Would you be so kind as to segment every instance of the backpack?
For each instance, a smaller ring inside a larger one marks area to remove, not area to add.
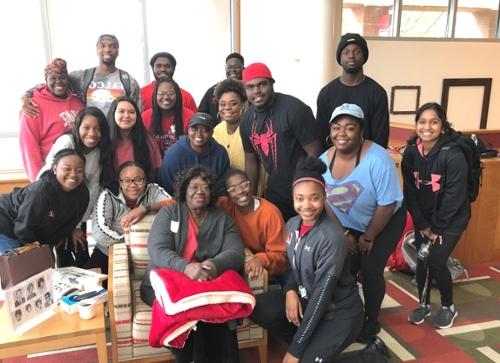
[[[468,164],[468,170],[467,191],[470,204],[477,199],[481,185],[482,187],[482,178],[483,164],[480,159],[480,153],[478,147],[471,137],[465,135],[460,132],[457,132],[458,136],[452,143],[442,147],[436,159],[438,166],[442,169],[441,165],[445,165],[447,151],[456,146],[460,148],[463,153]],[[446,175],[444,172],[442,182],[444,184]]]
[[[392,254],[390,255],[386,265],[390,271],[398,271],[407,273],[411,272],[411,269],[407,262],[406,263],[405,257],[403,254],[403,244],[406,236],[408,232],[413,232],[414,228],[413,221],[411,215],[408,211],[407,213],[406,224],[401,235],[401,238]]]
[[[414,244],[415,240],[415,231],[411,231],[404,235],[402,246],[401,247],[403,256],[412,273],[416,274],[417,260],[417,250]],[[468,280],[469,276],[467,269],[463,265],[457,258],[449,257],[447,262],[447,266],[450,272],[453,281],[459,279],[464,273]]]

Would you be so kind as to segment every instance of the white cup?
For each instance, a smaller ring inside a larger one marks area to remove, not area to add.
[[[96,312],[96,300],[94,299],[84,299],[79,302],[78,307],[80,318],[83,319],[87,320],[91,319],[95,316]]]

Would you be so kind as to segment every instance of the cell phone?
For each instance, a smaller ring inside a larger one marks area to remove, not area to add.
[[[70,296],[69,299],[74,302],[78,302],[82,300],[91,298],[101,294],[104,289],[100,289],[102,290],[97,290],[88,292],[83,294],[78,294]]]

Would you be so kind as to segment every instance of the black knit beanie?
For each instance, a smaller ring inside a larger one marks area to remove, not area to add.
[[[363,65],[368,60],[369,52],[366,40],[359,34],[355,33],[345,33],[341,38],[339,42],[336,54],[336,58],[338,63],[340,64],[340,59],[342,50],[347,46],[351,44],[355,44],[361,47],[364,56],[364,60]]]

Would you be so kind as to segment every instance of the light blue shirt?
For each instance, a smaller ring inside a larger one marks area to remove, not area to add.
[[[394,162],[386,150],[374,143],[369,148],[357,167],[348,175],[341,179],[333,178],[329,169],[324,175],[325,183],[328,204],[344,227],[365,232],[373,217],[378,205],[388,205],[396,201],[397,205],[393,212],[398,210],[403,200],[403,195]],[[327,151],[319,157],[328,166]]]

